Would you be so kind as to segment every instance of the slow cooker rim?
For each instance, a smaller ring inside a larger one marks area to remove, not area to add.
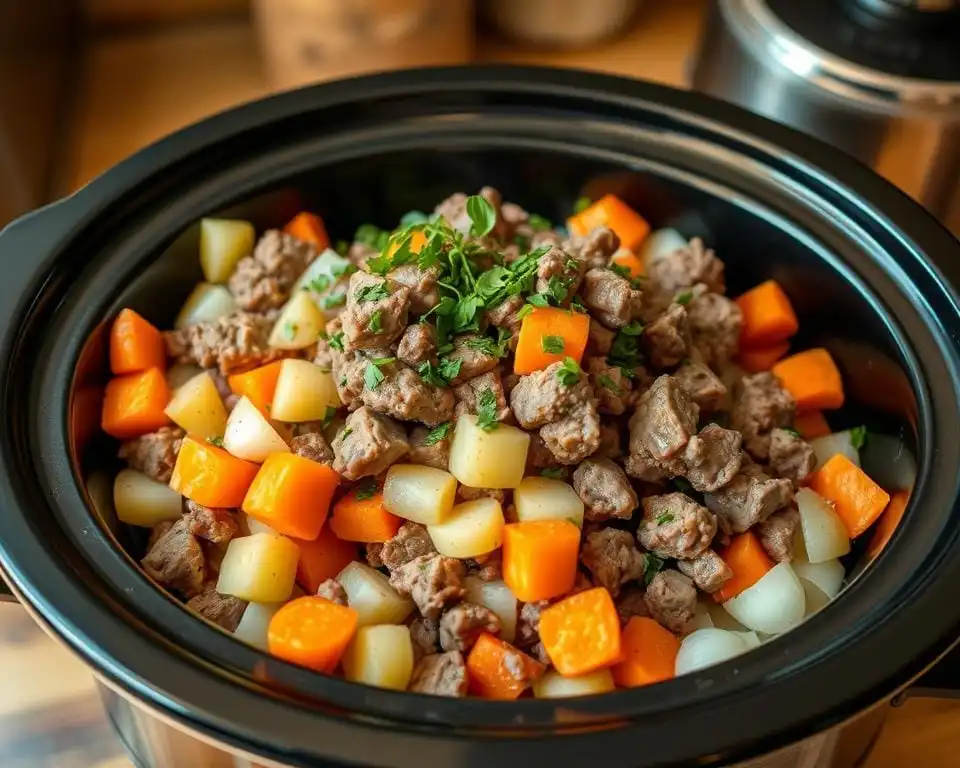
[[[511,75],[515,75],[518,71],[524,75],[529,76],[536,75],[538,79],[543,79],[544,83],[538,84],[546,87],[550,86],[551,77],[555,77],[565,84],[570,84],[570,78],[576,79],[577,84],[582,84],[586,81],[593,79],[600,81],[591,87],[600,86],[614,92],[621,89],[629,89],[634,91],[650,86],[643,86],[614,78],[606,78],[594,75],[581,76],[581,73],[563,73],[562,76],[547,70],[531,70],[527,68],[508,68]],[[411,77],[411,73],[399,73],[399,75],[388,75],[365,79],[366,82],[360,81],[360,84],[369,86],[373,89],[377,84],[382,84],[388,87],[395,84],[401,85],[406,81],[409,85],[411,90],[419,90],[424,86],[418,86],[414,81],[416,77]],[[493,75],[501,74],[500,70],[506,69],[501,67],[499,68],[476,68],[479,70],[471,73],[466,73],[461,70],[436,70],[431,73],[434,77],[440,76],[441,77],[452,75],[452,80],[457,81],[463,79],[471,79],[473,75],[481,75],[475,79],[483,81],[484,77],[489,77]],[[101,191],[101,197],[107,200],[110,196],[110,190],[108,190],[106,183],[110,180],[112,171],[104,177],[82,193],[81,196],[94,191],[94,187],[98,184]],[[652,94],[655,100],[662,102],[665,94],[675,95],[674,92],[667,90],[652,87]],[[601,94],[591,93],[588,95],[595,100],[602,100],[609,95],[606,93]],[[263,108],[258,103],[247,107],[241,108],[241,111],[246,110],[254,110],[259,107]],[[176,135],[171,140],[170,138],[161,143],[169,148],[170,142],[178,138],[181,135]],[[877,180],[861,173],[864,180],[875,184]],[[280,100],[292,96],[288,94],[275,97],[269,101]],[[202,124],[186,131],[197,131],[206,124]],[[683,108],[677,106],[676,102],[681,100],[677,98],[670,99],[674,101],[673,108]],[[292,102],[288,102],[288,106],[292,107],[292,111],[296,111],[296,107]],[[693,117],[703,120],[702,114],[694,114]],[[229,115],[213,118],[214,121],[223,119]],[[504,87],[503,85],[491,84],[491,87]],[[321,86],[318,90],[326,89],[329,86]],[[618,85],[616,89],[612,88],[613,85]],[[629,695],[627,694],[619,694],[616,696]],[[637,96],[639,101],[639,94],[633,94]],[[626,92],[622,96],[627,97]],[[220,128],[226,128],[225,124]],[[658,90],[663,92],[658,94]],[[684,97],[689,97],[689,95],[684,95]],[[727,107],[727,112],[731,109]],[[87,205],[91,205],[88,200]],[[405,78],[411,78],[409,81]],[[435,86],[434,82],[431,87]],[[4,556],[6,559],[6,552]]]

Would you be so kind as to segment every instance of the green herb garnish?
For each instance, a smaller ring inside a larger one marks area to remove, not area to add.
[[[656,519],[656,525],[660,526],[673,521],[675,519],[673,514],[669,513],[661,513]]]
[[[331,348],[344,353],[344,346],[343,342],[344,332],[340,331],[329,337],[328,343]]]
[[[384,248],[389,237],[389,233],[372,224],[361,224],[356,231],[354,237],[354,241],[361,243],[377,250],[380,250]]]
[[[383,381],[385,377],[380,368],[391,363],[395,362],[396,358],[392,357],[386,357],[372,360],[368,362],[364,371],[364,383],[367,390],[375,390]]]
[[[487,388],[479,396],[477,402],[477,424],[482,430],[489,432],[495,430],[499,425],[497,417],[497,399],[492,389]]]
[[[560,368],[557,372],[557,377],[562,387],[568,387],[578,383],[582,370],[575,360],[571,357],[566,357],[562,363]]]
[[[571,309],[579,313],[584,314],[588,314],[588,309],[583,303],[579,296],[575,295],[571,301]]]
[[[354,293],[354,297],[357,303],[361,303],[377,301],[387,298],[390,294],[386,281],[376,284],[363,286]]]
[[[618,385],[613,380],[609,375],[603,374],[598,377],[599,383],[606,389],[612,392],[617,396],[621,396],[623,393],[623,389]]]
[[[453,426],[452,422],[447,421],[430,430],[424,439],[423,444],[425,446],[433,446],[446,438]]]
[[[850,429],[850,438],[851,444],[854,449],[859,450],[865,445],[867,438],[867,430],[865,426],[860,426]]]
[[[517,318],[521,320],[530,314],[534,310],[534,305],[530,303],[525,303],[516,313]]]
[[[675,297],[674,302],[679,305],[684,306],[690,303],[693,298],[693,292],[689,290],[680,293]]]
[[[564,469],[557,467],[552,467],[541,470],[540,475],[546,478],[558,480],[566,479],[566,474]]]
[[[423,224],[427,223],[429,220],[427,214],[416,210],[410,210],[401,217],[399,224],[400,227],[407,227],[412,225]]]
[[[322,293],[330,287],[331,283],[330,277],[326,275],[318,275],[309,282],[307,287],[311,290],[317,293]]]
[[[382,310],[376,310],[371,315],[368,322],[368,329],[375,334],[381,333],[383,329],[382,324]]]
[[[374,497],[377,491],[377,486],[376,481],[372,478],[365,478],[356,486],[355,497],[358,500],[366,500]]]
[[[797,438],[803,438],[799,431],[794,428],[790,427],[783,427],[783,431],[787,432]],[[851,443],[853,437],[851,434]]]
[[[491,357],[500,358],[504,356],[506,352],[505,345],[486,336],[465,340],[464,345],[468,348],[478,351],[487,356]],[[507,332],[507,341],[509,338],[509,332]]]
[[[619,332],[629,336],[638,336],[643,333],[644,327],[639,321],[635,321],[621,328]]]
[[[550,231],[553,227],[552,223],[547,219],[537,214],[530,214],[528,220],[529,227],[535,231]]]
[[[573,206],[573,210],[574,214],[580,214],[593,203],[590,198],[585,196],[581,196],[575,200]]]
[[[645,584],[649,586],[656,574],[664,567],[665,561],[651,553],[644,553],[644,568],[645,566],[644,580]]]
[[[329,294],[321,299],[321,305],[323,309],[332,309],[344,305],[346,301],[346,292],[338,292],[340,293]]]
[[[418,366],[417,371],[422,380],[431,385],[439,387],[449,387],[450,381],[458,376],[463,362],[461,358],[441,358],[437,364],[427,361],[423,362]]]
[[[322,426],[325,427],[329,426],[329,425],[337,415],[337,408],[328,405],[325,409],[324,416],[322,422]]]
[[[550,354],[563,354],[565,347],[565,343],[562,336],[545,335],[541,337],[541,347],[543,352]]]
[[[353,431],[351,427],[346,427],[339,435],[341,442],[347,439],[347,438]]]
[[[541,293],[532,294],[527,297],[527,302],[534,307],[548,307],[550,303],[548,295]]]
[[[208,436],[206,439],[209,444],[216,446],[214,447],[223,448],[224,446],[224,442],[222,437],[218,436]]]
[[[334,265],[331,269],[331,274],[335,277],[340,277],[345,275],[349,275],[357,271],[357,267],[350,263]]]
[[[471,221],[470,233],[472,237],[482,237],[488,234],[496,225],[497,213],[491,203],[480,195],[472,195],[466,199],[466,212]]]

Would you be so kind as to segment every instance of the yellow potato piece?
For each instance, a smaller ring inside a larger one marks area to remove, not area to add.
[[[464,415],[458,419],[451,447],[449,469],[459,482],[467,486],[477,488],[511,489],[517,487],[523,478],[531,435],[513,426],[501,424],[489,432],[478,426],[476,416]]]
[[[383,624],[401,624],[414,609],[413,601],[400,595],[390,584],[386,576],[378,571],[362,563],[352,562],[341,571],[337,578],[347,594],[349,606],[358,612],[358,626],[365,626]]]
[[[582,528],[584,514],[584,504],[574,489],[563,481],[536,476],[524,478],[514,492],[514,502],[518,522],[549,519],[564,519]]]
[[[490,498],[483,498],[456,505],[444,522],[426,528],[438,552],[444,556],[463,559],[486,554],[500,547],[505,523],[501,506],[497,500]]]
[[[197,375],[181,386],[176,392],[165,410],[166,415],[186,432],[203,438],[223,437],[227,421],[227,413],[215,383],[209,374],[205,372]]]
[[[206,281],[210,283],[224,283],[229,279],[240,259],[253,252],[255,233],[254,227],[249,222],[238,220],[203,218],[200,223],[200,233],[199,252],[201,267]]]
[[[554,670],[550,670],[532,684],[535,698],[562,698],[592,695],[611,692],[616,688],[611,672],[607,669],[601,669],[579,677],[564,677]]]
[[[414,664],[413,648],[409,628],[401,625],[380,625],[360,627],[345,652],[342,661],[345,678],[349,681],[395,690],[405,690],[410,681]]]
[[[272,419],[284,422],[298,422],[322,420],[326,417],[328,408],[338,408],[341,404],[333,377],[330,372],[306,360],[287,359],[282,362],[270,414]]]
[[[284,536],[266,533],[257,533],[249,536],[233,539],[229,544],[221,565],[216,590],[222,594],[232,595],[247,601],[265,603],[279,602],[288,600],[293,589],[300,552],[298,545]]]
[[[124,469],[119,472],[114,481],[113,492],[113,504],[118,519],[126,524],[145,527],[151,527],[164,520],[178,520],[183,511],[181,495],[165,484],[157,481],[138,471],[131,469]]]
[[[289,451],[288,445],[260,411],[245,395],[239,399],[228,418],[223,439],[223,447],[233,455],[244,460],[261,463],[272,453]]]
[[[174,325],[175,329],[182,329],[201,322],[213,322],[232,313],[236,310],[236,303],[234,297],[226,287],[204,282],[200,282],[194,289],[188,297],[177,316]]]
[[[325,319],[321,311],[314,302],[307,291],[301,291],[294,294],[282,311],[272,330],[268,342],[272,348],[287,350],[299,350],[316,343],[325,325]]]
[[[388,471],[383,490],[384,504],[391,513],[408,520],[426,525],[441,523],[448,516],[454,505],[457,487],[456,478],[449,472],[428,466],[411,464],[394,464]]]

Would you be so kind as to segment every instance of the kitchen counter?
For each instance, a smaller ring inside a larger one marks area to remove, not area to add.
[[[257,56],[255,31],[244,21],[226,21],[210,25],[132,34],[100,40],[86,54],[74,122],[59,179],[59,189],[67,194],[118,161],[168,133],[208,115],[270,92]],[[6,768],[131,768],[103,718],[89,673],[72,655],[48,638],[18,606],[0,604],[0,767]],[[580,67],[651,79],[675,86],[685,85],[685,62],[699,32],[703,1],[670,2],[649,0],[637,25],[622,38],[588,49],[561,53],[526,49],[502,41],[481,40],[477,51],[480,60]],[[864,768],[935,768],[955,764],[960,747],[960,703],[914,699],[892,713],[876,750]]]

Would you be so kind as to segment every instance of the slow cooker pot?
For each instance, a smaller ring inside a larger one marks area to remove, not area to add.
[[[866,753],[889,703],[948,651],[960,636],[960,506],[958,502],[960,397],[960,303],[950,281],[960,278],[960,244],[915,203],[854,160],[796,132],[707,97],[600,75],[530,68],[476,67],[403,72],[317,86],[252,103],[182,131],[129,159],[71,197],[10,225],[0,236],[0,343],[4,370],[0,382],[0,565],[17,595],[40,623],[92,666],[121,739],[142,766],[288,765],[457,766],[603,765],[608,766],[750,765],[775,767],[854,765]],[[362,221],[391,222],[407,209],[427,207],[454,190],[473,190],[490,183],[529,208],[561,221],[576,197],[615,191],[655,224],[703,236],[727,263],[732,293],[771,276],[786,286],[802,317],[800,345],[825,344],[843,367],[852,402],[847,418],[902,435],[920,467],[908,512],[890,545],[870,564],[861,550],[851,554],[851,582],[839,598],[799,628],[740,658],[660,685],[586,699],[506,703],[432,698],[347,684],[270,658],[192,615],[147,579],[135,566],[143,541],[114,525],[98,479],[111,470],[116,447],[98,435],[106,321],[121,306],[132,306],[158,324],[167,324],[199,275],[196,221],[203,215],[243,216],[262,229],[305,207],[323,213],[334,238],[348,237]],[[944,662],[935,673],[949,680],[955,668]]]

